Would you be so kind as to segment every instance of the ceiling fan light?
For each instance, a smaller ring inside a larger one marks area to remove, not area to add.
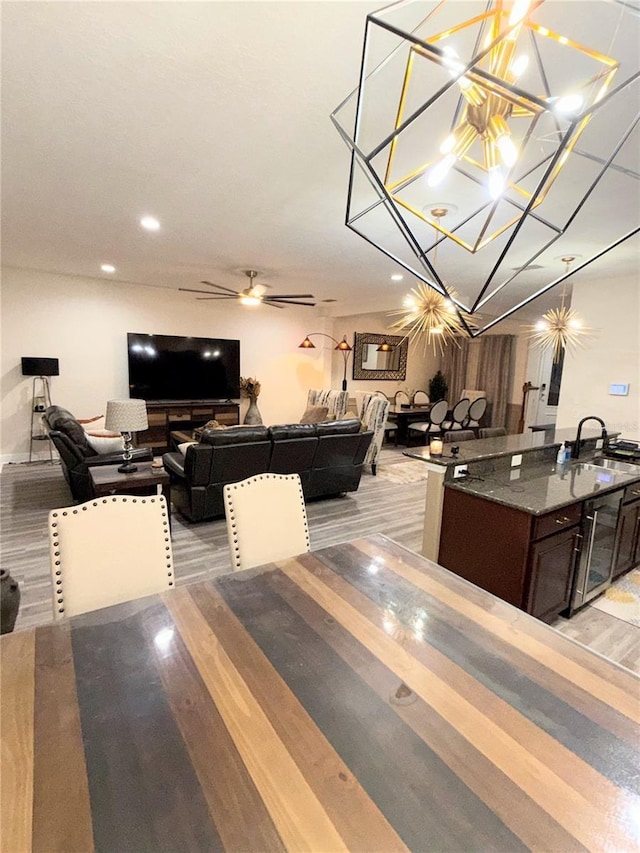
[[[244,293],[240,295],[239,300],[242,305],[249,306],[256,306],[261,304],[261,299],[250,292],[248,293]]]

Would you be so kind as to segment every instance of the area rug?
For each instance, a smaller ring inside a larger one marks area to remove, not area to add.
[[[640,569],[634,569],[614,583],[602,596],[592,602],[592,606],[614,617],[640,627]]]
[[[409,460],[390,464],[383,462],[377,466],[377,476],[397,484],[403,484],[416,482],[427,479],[428,475],[427,466],[419,460]]]

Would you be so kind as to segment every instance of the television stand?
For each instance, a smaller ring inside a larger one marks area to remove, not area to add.
[[[239,404],[230,400],[222,400],[168,400],[146,401],[149,429],[137,433],[137,445],[142,446],[151,446],[156,453],[165,452],[171,448],[170,434],[172,430],[200,426],[213,419],[224,425],[237,425],[239,421]]]

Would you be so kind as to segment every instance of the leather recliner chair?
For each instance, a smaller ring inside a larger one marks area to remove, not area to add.
[[[122,463],[122,453],[98,454],[88,443],[85,431],[72,414],[60,406],[54,405],[45,410],[45,421],[49,437],[59,454],[63,473],[75,500],[81,502],[94,498],[95,494],[89,472],[90,467]],[[153,455],[151,448],[141,448],[133,451],[133,459],[140,461],[152,461]]]

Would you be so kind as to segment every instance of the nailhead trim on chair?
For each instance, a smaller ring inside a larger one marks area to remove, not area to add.
[[[55,591],[56,603],[61,606],[57,609],[60,614],[64,614],[64,604],[62,559],[54,561],[57,568],[55,572],[57,578]],[[97,507],[99,503],[106,504],[110,500],[115,503],[119,500],[125,504],[129,498],[121,496],[112,496],[114,497],[89,502],[93,507]],[[57,522],[52,522],[51,527],[52,544],[55,549],[59,548],[59,534]],[[173,569],[171,557],[167,557],[167,576],[171,579],[167,582],[169,587],[173,587]],[[160,514],[165,518],[163,522],[165,537],[164,542],[170,542],[166,510]],[[152,496],[148,499],[150,503],[155,503],[158,499],[161,503],[166,501],[163,495],[157,498]],[[69,514],[69,510],[63,510],[60,514],[65,517]],[[81,507],[82,511],[87,511],[89,507],[88,503]],[[54,511],[51,516],[56,519],[60,513]],[[131,503],[138,503],[138,498],[131,498]],[[60,552],[56,550],[53,555],[60,558]],[[73,509],[71,514],[78,515],[78,509]],[[144,498],[139,501],[144,504],[148,501]],[[165,550],[170,551],[170,546],[166,545]]]
[[[305,509],[305,504],[303,492],[300,479],[298,475],[285,475],[265,473],[265,474],[256,475],[245,480],[225,486],[224,499],[227,516],[230,520],[233,533],[234,552],[232,556],[234,563],[234,568],[239,569],[240,565],[238,540],[236,536],[236,526],[231,497],[231,493],[258,480],[266,479],[287,480],[297,480],[299,487],[299,496],[301,504]],[[305,513],[305,536],[307,548],[310,548],[310,542],[308,525]]]

